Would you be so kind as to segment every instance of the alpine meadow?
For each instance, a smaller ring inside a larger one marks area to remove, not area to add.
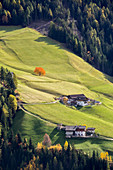
[[[74,144],[76,149],[82,149],[86,151],[98,150],[100,152],[107,151],[113,156],[113,110],[113,78],[97,70],[89,64],[70,51],[66,49],[63,45],[58,42],[47,37],[41,34],[35,30],[27,27],[26,28],[22,28],[18,26],[0,26],[0,65],[8,69],[16,74],[18,82],[18,91],[20,92],[21,100],[28,104],[24,105],[24,107],[27,111],[26,112],[19,110],[16,114],[12,127],[15,134],[19,131],[23,139],[31,137],[35,145],[40,141],[41,142],[45,133],[49,135],[52,141],[52,144],[56,144],[59,143],[63,145],[66,140],[71,144]],[[79,138],[71,139],[65,139],[64,131],[59,131],[55,128],[60,122],[64,125],[81,125],[85,124],[89,127],[96,127],[96,133],[100,135],[99,138],[83,139]],[[91,106],[87,106],[79,108],[66,106],[58,102],[54,103],[54,98],[70,94],[85,94],[89,98],[97,100],[102,103],[101,105]],[[35,67],[41,67],[45,70],[46,74],[45,76],[38,76],[34,73]]]

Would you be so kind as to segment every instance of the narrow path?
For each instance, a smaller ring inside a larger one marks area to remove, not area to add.
[[[36,115],[28,111],[23,107],[19,105],[19,108],[23,111],[29,115],[30,115],[36,118],[42,120],[40,121],[44,121],[46,123],[53,124],[55,127],[57,124],[57,123],[49,121],[50,120],[45,119],[42,117],[38,115]],[[106,137],[101,135],[101,136],[98,137],[98,139],[104,139],[109,141],[113,141],[113,138]]]
[[[29,115],[30,115],[38,119],[40,119],[40,120],[50,124],[53,124],[55,126],[58,124],[54,122],[51,122],[45,119],[38,115],[36,115],[26,110],[23,106],[19,105],[19,108],[23,111]]]
[[[108,141],[113,141],[113,138],[106,137],[102,136],[98,137],[101,139],[110,140]]]
[[[44,103],[22,103],[22,105],[42,105],[47,104],[45,105],[50,104],[54,104],[58,102],[59,101],[52,101],[54,102]]]

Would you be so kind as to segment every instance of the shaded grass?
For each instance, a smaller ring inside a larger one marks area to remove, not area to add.
[[[35,105],[35,108],[34,105],[29,105],[25,106],[26,109],[34,113],[39,115],[45,119],[55,123],[62,123],[65,125],[81,125],[85,124],[89,127],[95,127],[97,132],[103,135],[113,137],[113,134],[111,130],[113,127],[112,118],[113,120],[113,112],[108,109],[107,111],[106,111],[104,106],[103,105],[92,107],[91,108],[85,107],[79,110],[78,110],[75,108],[72,109],[61,104],[54,104],[50,105]],[[107,112],[108,112],[107,116],[106,113]]]
[[[30,139],[30,137],[31,137],[35,145],[39,142],[41,142],[43,139],[44,134],[46,133],[50,134],[50,132],[56,127],[52,126],[51,126],[40,120],[36,118],[29,115],[28,115],[22,111],[18,111],[14,120],[12,128],[13,128],[14,134],[18,133],[19,131],[23,139],[24,138]]]
[[[20,132],[22,139],[27,138],[29,141],[30,137],[31,137],[34,144],[36,146],[38,142],[41,142],[45,133],[49,134],[51,141],[52,139],[52,144],[56,144],[60,143],[63,146],[66,140],[71,144],[74,144],[76,149],[81,149],[85,151],[91,153],[93,149],[94,150],[98,151],[99,153],[103,151],[108,151],[113,157],[113,141],[109,141],[101,139],[96,138],[90,139],[83,139],[79,138],[71,139],[65,139],[65,136],[64,131],[58,131],[55,126],[52,126],[51,124],[43,122],[42,120],[38,119],[27,114],[20,110],[21,111],[18,111],[14,120],[13,127],[12,126],[14,133],[15,134],[19,132]]]

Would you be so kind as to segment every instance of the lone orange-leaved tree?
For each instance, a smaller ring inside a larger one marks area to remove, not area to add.
[[[40,76],[43,75],[45,75],[46,72],[45,71],[42,67],[36,67],[34,71],[35,73],[36,74]]]

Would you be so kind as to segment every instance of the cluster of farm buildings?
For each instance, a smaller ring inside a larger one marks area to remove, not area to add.
[[[90,127],[86,128],[85,124],[84,126],[79,125],[73,126],[63,126],[62,124],[58,124],[57,127],[58,130],[64,130],[65,132],[66,138],[82,137],[91,137],[95,136],[95,129],[94,127]],[[62,103],[66,105],[73,106],[78,107],[76,106],[80,106],[84,107],[82,106],[101,104],[101,102],[88,98],[83,94],[76,94],[74,95],[62,96],[58,98],[55,99],[58,100]]]
[[[76,106],[74,107],[81,106],[85,106],[90,105],[101,104],[101,102],[88,98],[83,94],[78,94],[74,95],[62,96],[56,99],[61,101],[59,102],[63,102],[61,103],[71,106]]]
[[[86,129],[86,126],[80,126],[82,125],[77,126],[79,125],[73,126],[63,126],[62,124],[58,124],[57,127],[58,130],[64,130],[65,132],[66,138],[82,137],[91,137],[95,136],[95,128],[91,127],[90,127]]]

